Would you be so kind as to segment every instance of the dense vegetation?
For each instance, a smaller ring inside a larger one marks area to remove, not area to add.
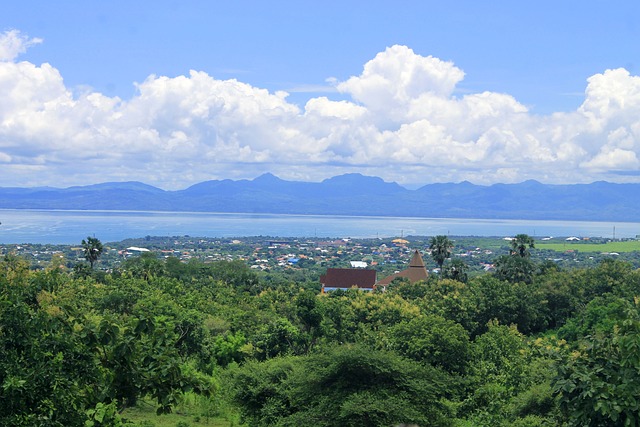
[[[56,257],[46,269],[32,270],[25,260],[6,254],[0,263],[0,426],[116,426],[129,424],[125,410],[151,398],[161,414],[195,396],[206,401],[206,416],[215,414],[253,426],[388,426],[409,422],[422,426],[465,426],[638,425],[640,421],[640,272],[625,262],[607,258],[591,268],[563,270],[551,262],[534,262],[532,243],[524,235],[512,245],[512,253],[495,259],[496,272],[466,277],[464,266],[444,257],[442,275],[413,285],[399,279],[385,292],[338,291],[322,295],[315,283],[270,278],[251,269],[243,261],[182,262],[176,258],[158,259],[152,252],[130,259],[108,273],[81,266],[69,270],[64,260]]]

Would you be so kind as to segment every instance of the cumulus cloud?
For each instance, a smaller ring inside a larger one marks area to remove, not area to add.
[[[188,75],[172,77],[152,75],[137,85],[137,94],[125,100],[90,91],[78,94],[66,86],[58,70],[52,65],[16,61],[18,55],[38,41],[11,30],[0,37],[0,146],[0,160],[3,170],[0,186],[73,185],[116,180],[138,180],[169,189],[183,188],[201,180],[227,178],[251,178],[268,171],[283,178],[317,181],[340,173],[360,172],[407,184],[469,180],[476,183],[513,182],[534,179],[550,183],[590,182],[596,180],[635,180],[640,166],[640,78],[623,69],[608,70],[587,79],[584,103],[573,112],[536,116],[509,94],[486,92],[457,95],[456,88],[465,74],[451,62],[417,54],[406,46],[391,46],[366,63],[360,73],[344,81],[332,83],[345,99],[337,101],[327,96],[312,98],[302,107],[288,101],[286,92],[272,92],[235,80],[218,80],[202,71],[191,71]]]
[[[373,59],[365,64],[363,72],[358,76],[353,76],[346,81],[337,84],[337,88],[340,92],[349,94],[353,99],[362,104],[371,111],[379,115],[381,119],[400,121],[406,118],[409,109],[417,103],[427,101],[431,98],[448,98],[454,89],[456,84],[464,78],[464,72],[452,64],[430,56],[424,57],[416,54],[408,47],[395,45],[380,53]]]

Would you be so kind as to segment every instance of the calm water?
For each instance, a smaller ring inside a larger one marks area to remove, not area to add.
[[[158,236],[244,237],[249,236],[309,237],[349,237],[354,238],[406,236],[411,235],[430,236],[440,234],[467,236],[511,236],[522,233],[540,237],[549,236],[565,236],[614,237],[634,237],[640,234],[640,223],[512,220],[442,219],[392,217],[365,217],[298,215],[156,212],[15,210],[0,210],[0,243],[42,243],[71,244],[78,243],[84,238],[94,235],[104,242],[115,241],[149,235]]]

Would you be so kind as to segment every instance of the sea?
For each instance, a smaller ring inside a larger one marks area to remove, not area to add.
[[[115,242],[130,238],[139,238],[149,236],[184,236],[222,238],[262,236],[297,238],[375,238],[446,235],[455,236],[492,236],[507,237],[522,233],[532,236],[538,239],[548,237],[581,237],[634,238],[640,235],[640,223],[537,220],[471,219],[361,216],[259,214],[237,213],[150,212],[134,211],[25,210],[0,209],[0,244],[77,244],[88,237],[96,237],[105,242]]]

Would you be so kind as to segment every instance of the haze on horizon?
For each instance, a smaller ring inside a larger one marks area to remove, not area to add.
[[[0,19],[0,187],[65,186],[136,180],[165,189],[179,189],[210,179],[251,179],[268,172],[286,180],[315,181],[346,173],[362,173],[411,187],[437,182],[512,183],[533,179],[545,183],[640,182],[640,78],[637,74],[640,33],[640,5],[632,1],[553,3],[545,0],[535,5],[480,5],[462,0],[443,6],[410,1],[394,7],[390,2],[308,5],[283,0],[269,8],[256,1],[241,1],[233,5],[214,5],[207,2],[132,4],[118,0],[107,6],[74,1],[53,5],[44,1],[11,3]]]

